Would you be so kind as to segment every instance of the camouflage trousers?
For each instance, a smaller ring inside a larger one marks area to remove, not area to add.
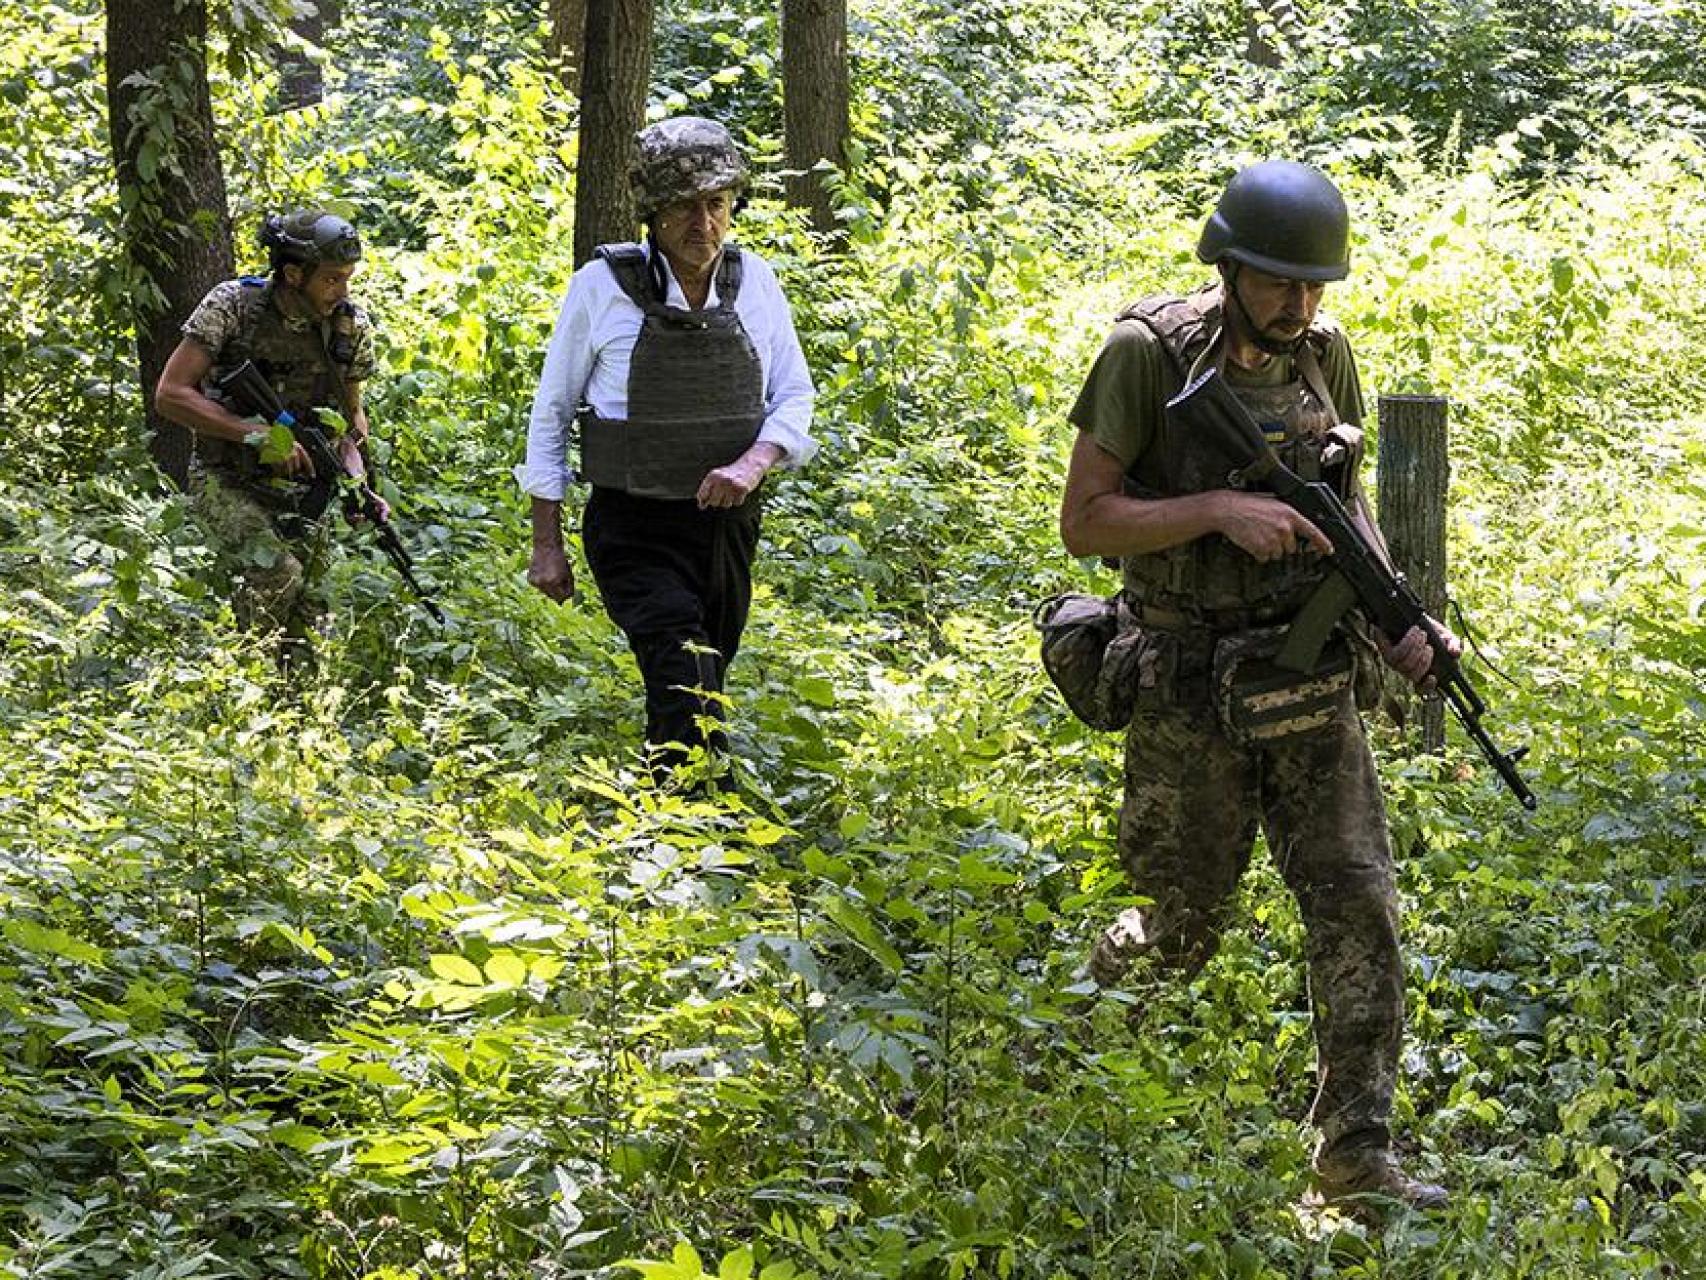
[[[287,538],[278,525],[279,514],[251,492],[201,468],[193,468],[190,479],[191,506],[218,557],[220,569],[233,581],[232,605],[240,626],[298,641],[313,636],[328,608],[322,582],[327,550],[326,521],[313,526],[304,538]]]
[[[1138,712],[1127,732],[1124,799],[1119,826],[1119,854],[1136,891],[1154,903],[1122,915],[1124,947],[1189,977],[1215,953],[1232,893],[1248,864],[1259,825],[1285,882],[1297,900],[1307,935],[1307,958],[1317,1052],[1317,1090],[1310,1116],[1322,1135],[1322,1149],[1386,1145],[1401,1041],[1404,996],[1393,863],[1378,778],[1360,720],[1348,692],[1330,724],[1310,735],[1243,749],[1228,741],[1208,704]]]

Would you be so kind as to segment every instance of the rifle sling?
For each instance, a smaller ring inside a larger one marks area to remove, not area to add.
[[[1357,601],[1355,590],[1343,574],[1336,571],[1329,574],[1315,590],[1288,628],[1285,640],[1274,661],[1279,668],[1309,675],[1315,670],[1323,648],[1339,620]]]

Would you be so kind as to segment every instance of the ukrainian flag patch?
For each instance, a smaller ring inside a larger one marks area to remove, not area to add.
[[[1285,422],[1262,422],[1261,428],[1265,441],[1270,445],[1279,445],[1285,443],[1287,436],[1287,430]]]

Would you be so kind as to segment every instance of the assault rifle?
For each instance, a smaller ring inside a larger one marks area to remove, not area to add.
[[[1354,603],[1394,643],[1415,626],[1422,629],[1434,654],[1430,674],[1472,740],[1525,808],[1533,810],[1538,802],[1515,768],[1527,751],[1525,747],[1502,753],[1481,723],[1486,706],[1403,574],[1393,571],[1329,485],[1305,481],[1281,462],[1260,427],[1215,369],[1210,368],[1165,406],[1173,420],[1228,460],[1234,488],[1262,487],[1311,521],[1332,542],[1334,571],[1301,612],[1276,662],[1301,672],[1311,671],[1331,623]]]
[[[445,615],[414,575],[412,560],[372,489],[365,483],[341,484],[348,471],[316,421],[298,419],[285,408],[275,391],[251,360],[245,360],[215,384],[241,414],[261,416],[269,423],[286,426],[308,454],[314,468],[314,479],[303,505],[303,514],[314,520],[325,510],[333,493],[340,494],[345,517],[353,523],[364,517],[372,526],[379,547],[436,622],[445,624]]]

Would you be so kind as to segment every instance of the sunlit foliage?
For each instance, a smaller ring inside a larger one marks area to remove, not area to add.
[[[821,461],[771,495],[755,622],[732,682],[741,796],[712,804],[639,786],[637,682],[618,636],[590,603],[559,610],[524,586],[525,509],[510,480],[542,347],[570,268],[574,110],[541,60],[537,15],[517,8],[357,5],[320,109],[269,117],[266,76],[215,73],[235,212],[247,235],[260,209],[335,193],[370,231],[359,288],[379,319],[383,370],[370,390],[388,497],[453,622],[439,631],[351,534],[333,570],[339,608],[316,681],[289,688],[232,620],[195,522],[144,473],[120,313],[92,10],[6,8],[0,238],[0,452],[0,1275],[104,1277],[1162,1277],[1629,1277],[1689,1273],[1705,1255],[1706,655],[1706,231],[1690,5],[1641,6],[1595,37],[1596,10],[1571,9],[1556,43],[1523,5],[1300,5],[1306,33],[1277,69],[1247,68],[1241,6],[875,2],[853,7],[859,168],[842,186],[847,246],[827,257],[762,183],[737,233],[779,264],[820,386]],[[1148,1003],[1075,991],[1084,945],[1125,894],[1110,852],[1119,745],[1072,722],[1038,676],[1027,612],[1048,592],[1110,579],[1062,552],[1052,528],[1071,396],[1122,300],[1200,277],[1190,255],[1203,202],[1238,160],[1284,148],[1332,165],[1356,212],[1355,275],[1329,294],[1375,391],[1436,391],[1453,399],[1452,586],[1508,684],[1476,665],[1504,736],[1528,743],[1541,812],[1522,817],[1459,744],[1437,761],[1377,732],[1402,861],[1412,997],[1401,1140],[1459,1193],[1452,1211],[1379,1230],[1301,1215],[1312,1066],[1297,915],[1262,859],[1241,899],[1241,927],[1198,984]],[[671,10],[662,29],[657,109],[722,113],[762,158],[779,154],[772,6]]]

